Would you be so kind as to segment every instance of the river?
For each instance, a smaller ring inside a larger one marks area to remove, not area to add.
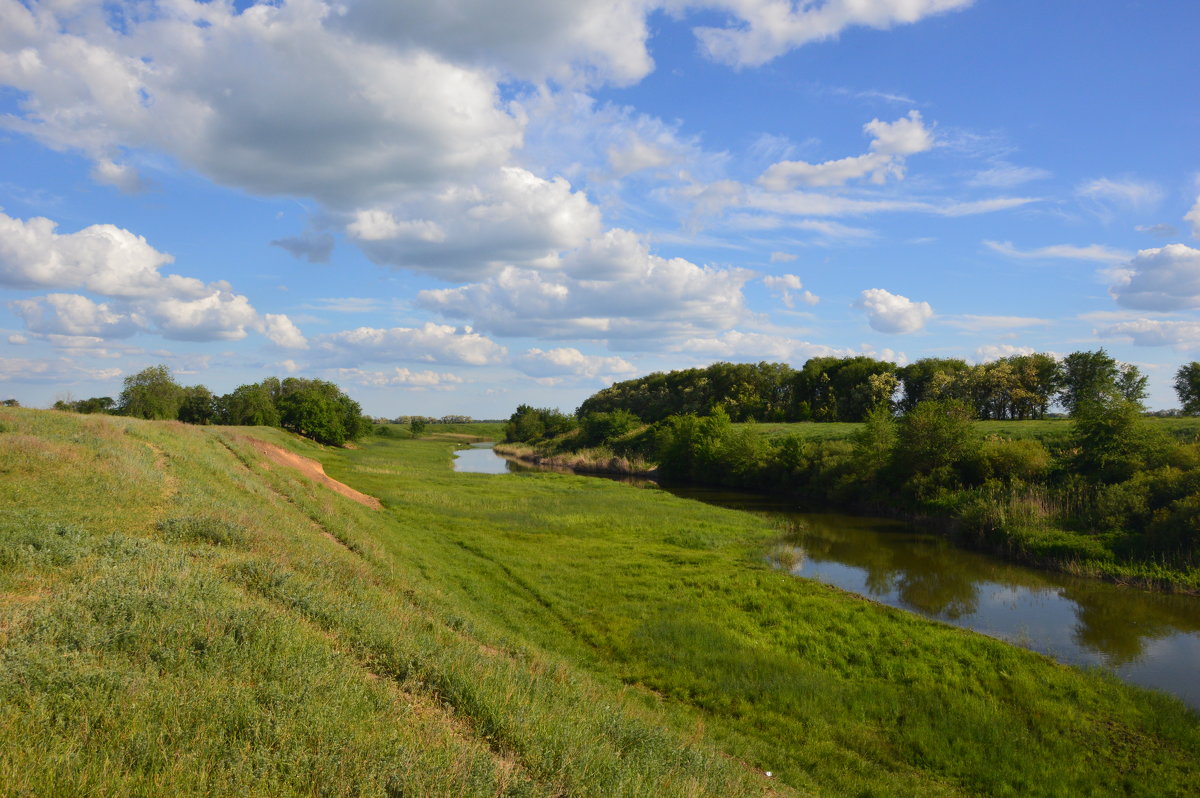
[[[962,549],[943,538],[895,521],[839,514],[797,512],[780,499],[748,493],[697,488],[669,488],[672,493],[712,504],[769,516],[788,530],[765,555],[772,564],[799,577],[817,580],[923,616],[970,629],[1039,652],[1067,664],[1108,669],[1126,682],[1169,692],[1200,711],[1200,597],[1148,592],[1016,565],[991,556]],[[495,474],[536,470],[527,465],[510,461],[492,452],[488,443],[458,452],[454,470]]]

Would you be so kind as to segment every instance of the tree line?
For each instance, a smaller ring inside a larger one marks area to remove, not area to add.
[[[656,373],[614,384],[587,398],[575,413],[581,419],[595,412],[627,411],[650,424],[674,415],[706,415],[721,406],[733,422],[758,421],[781,422],[818,421],[861,422],[878,407],[903,414],[929,399],[958,400],[968,405],[976,418],[987,420],[1043,419],[1057,405],[1071,414],[1080,403],[1112,392],[1139,405],[1146,396],[1146,378],[1136,366],[1119,362],[1102,350],[1073,353],[1061,359],[1045,353],[1016,355],[973,366],[962,359],[926,358],[904,366],[864,356],[811,358],[798,369],[782,363],[739,364],[720,362],[707,367]],[[1200,363],[1182,378],[1192,391],[1180,401],[1200,412]]]
[[[360,405],[333,383],[317,379],[269,377],[258,383],[242,385],[225,395],[216,395],[203,385],[181,386],[165,365],[156,365],[126,377],[119,398],[95,397],[73,401],[58,400],[54,405],[55,409],[84,413],[109,413],[145,419],[176,420],[187,423],[282,427],[326,445],[340,445],[369,433],[373,426],[371,419],[363,415]]]

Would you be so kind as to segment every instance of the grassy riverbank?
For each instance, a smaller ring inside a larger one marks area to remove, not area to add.
[[[274,430],[210,428],[8,409],[0,414],[0,501],[19,510],[0,519],[0,782],[18,794],[433,795],[962,795],[1189,794],[1200,774],[1200,721],[1178,703],[974,634],[928,622],[769,569],[760,554],[779,531],[750,516],[627,486],[554,474],[492,476],[452,473],[450,441],[373,436],[353,450],[325,449]],[[372,510],[263,457],[247,434],[320,460],[327,474],[383,501],[383,510]]]

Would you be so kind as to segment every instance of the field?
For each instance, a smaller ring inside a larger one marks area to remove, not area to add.
[[[780,532],[755,517],[610,482],[552,474],[488,476],[451,472],[452,441],[375,435],[354,449],[326,449],[275,430],[207,427],[8,409],[0,413],[0,503],[11,510],[0,517],[0,783],[17,795],[963,795],[1191,795],[1200,769],[1200,719],[1175,702],[971,633],[936,624],[770,570],[762,554]],[[372,510],[265,456],[252,437],[320,461],[328,475],[382,501]]]
[[[1028,421],[974,421],[976,429],[984,436],[995,436],[1013,439],[1035,439],[1047,444],[1064,441],[1070,433],[1071,423],[1068,418]],[[847,439],[863,425],[857,423],[835,422],[829,423],[801,422],[797,423],[767,423],[734,425],[740,427],[750,427],[769,438],[777,438],[794,434],[813,440],[832,440]],[[1152,428],[1160,430],[1179,440],[1188,442],[1200,439],[1200,417],[1149,417],[1145,420]]]

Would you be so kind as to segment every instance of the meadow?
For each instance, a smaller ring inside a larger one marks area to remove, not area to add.
[[[3,408],[0,418],[0,586],[0,783],[17,795],[978,795],[1190,795],[1200,772],[1200,719],[1178,702],[964,631],[923,620],[769,568],[764,553],[782,531],[754,516],[605,481],[553,474],[491,476],[453,473],[450,460],[462,437],[374,435],[350,449],[326,448],[275,429],[206,427]],[[318,460],[330,476],[381,500],[382,511],[366,507],[262,456],[252,437]]]

